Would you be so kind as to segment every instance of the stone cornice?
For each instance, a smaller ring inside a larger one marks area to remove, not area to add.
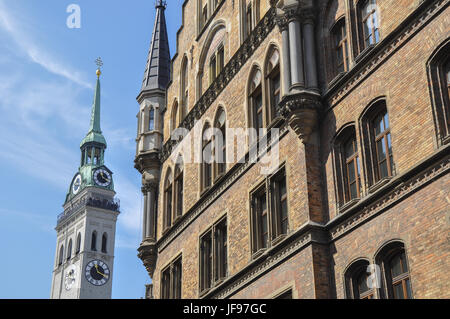
[[[449,5],[450,0],[426,0],[393,31],[384,39],[367,53],[352,69],[333,84],[324,95],[324,99],[329,101],[329,111],[380,66],[405,44],[438,14]]]
[[[186,116],[179,126],[190,130],[194,127],[194,123],[199,120],[226,87],[249,59],[260,45],[274,28],[275,24],[275,11],[272,7],[261,20],[249,36],[230,60],[216,79],[205,92]],[[180,141],[169,139],[163,146],[160,155],[161,162],[166,161],[174,149]]]

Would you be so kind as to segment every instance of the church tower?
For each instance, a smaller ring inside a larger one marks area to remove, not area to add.
[[[137,99],[140,106],[137,116],[138,120],[137,144],[135,166],[142,176],[142,191],[144,199],[142,242],[139,248],[139,257],[143,262],[152,279],[153,273],[156,262],[156,231],[158,187],[160,179],[161,164],[159,158],[163,142],[164,120],[164,115],[166,111],[166,89],[170,79],[170,67],[171,63],[168,38],[165,17],[166,1],[158,0],[156,4],[156,16],[142,87]],[[148,285],[146,295],[151,296],[152,285]]]
[[[115,194],[112,176],[112,171],[105,166],[104,157],[107,144],[100,128],[100,78],[101,72],[98,68],[89,132],[80,144],[81,156],[80,167],[73,178],[68,191],[64,205],[64,212],[58,216],[56,229],[57,233],[57,243],[52,281],[51,294],[51,299],[111,299],[115,235],[117,217],[119,213],[119,201],[115,199]],[[101,60],[97,60],[99,67],[102,65]]]

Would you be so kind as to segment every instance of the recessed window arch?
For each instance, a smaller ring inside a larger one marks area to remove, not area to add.
[[[69,242],[67,252],[67,260],[70,260],[72,256],[72,239],[70,239]]]
[[[269,124],[273,119],[275,119],[277,113],[276,109],[279,102],[281,98],[281,87],[280,64],[280,53],[278,48],[274,45],[272,45],[269,50],[266,60],[265,69],[265,77],[267,93],[267,103],[268,107],[267,114],[267,120]]]
[[[64,245],[61,245],[60,247],[58,261],[58,267],[60,264],[61,266],[63,262],[64,252]]]
[[[380,41],[379,18],[379,14],[376,0],[360,0],[357,5],[359,25],[360,41],[361,51],[368,47],[376,44]]]
[[[340,207],[352,201],[360,198],[362,193],[361,172],[360,159],[355,127],[353,123],[347,125],[339,131],[334,140],[334,154],[337,192],[338,202]]]
[[[76,255],[80,253],[81,249],[81,233],[78,233],[76,244],[76,248],[75,253]]]
[[[183,212],[183,189],[184,183],[183,185],[184,178],[183,163],[183,159],[181,155],[179,155],[176,162],[175,166],[174,187],[174,197],[175,195],[174,202],[175,216],[174,218],[175,220],[182,216]]]
[[[361,118],[361,132],[363,136],[365,167],[365,174],[369,187],[383,180],[391,177],[395,175],[395,169],[393,153],[390,121],[386,101],[384,98],[379,98],[370,104],[368,108],[364,112]]]
[[[181,75],[180,77],[181,81],[180,86],[181,90],[180,94],[181,98],[181,108],[179,111],[180,113],[179,118],[180,122],[188,112],[188,105],[189,91],[188,74],[189,76],[188,67],[188,60],[186,55],[185,55],[182,62],[181,67]]]
[[[364,259],[360,259],[352,263],[348,268],[345,273],[346,298],[351,299],[375,299],[375,290],[369,283],[371,274],[369,271],[369,261]]]
[[[213,143],[212,139],[213,131],[210,124],[207,122],[204,127],[202,133],[202,147],[201,152],[202,150],[201,173],[201,186],[202,192],[210,188],[212,184],[212,180],[213,176],[212,174],[213,152]]]
[[[107,253],[107,237],[108,237],[106,232],[104,233],[103,233],[102,237],[101,252],[103,253]]]
[[[169,168],[166,173],[166,176],[164,184],[164,212],[163,219],[164,229],[168,229],[172,224],[172,218],[173,188],[172,190],[173,183],[173,179],[172,170]]]
[[[227,35],[225,21],[220,19],[211,26],[206,38],[199,57],[199,68],[197,76],[196,90],[197,94],[196,98],[199,99],[207,88],[212,84],[225,66]]]
[[[409,271],[409,265],[404,244],[399,241],[392,241],[384,246],[379,252],[376,257],[376,262],[382,271],[384,285],[382,289],[380,289],[380,293],[383,298],[394,299],[412,299],[413,297],[410,274]]]
[[[92,251],[96,251],[97,249],[97,232],[95,230],[92,232],[91,241],[91,249]]]
[[[249,127],[253,128],[257,130],[259,135],[259,129],[265,128],[264,117],[263,95],[262,86],[262,74],[260,68],[255,66],[250,74],[250,77],[248,87],[248,105],[249,123]]]
[[[214,127],[215,129],[213,139],[214,137],[214,180],[215,180],[224,174],[226,170],[226,114],[224,109],[221,105],[217,111],[214,123]]]
[[[450,38],[440,45],[431,57],[427,64],[428,77],[430,86],[434,120],[436,128],[436,135],[438,147],[450,143]]]

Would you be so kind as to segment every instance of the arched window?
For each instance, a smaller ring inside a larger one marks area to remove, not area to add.
[[[250,127],[254,128],[258,130],[264,127],[263,102],[262,88],[261,77],[261,71],[256,67],[251,74],[248,99],[249,111]]]
[[[364,0],[359,3],[360,32],[362,38],[361,40],[363,49],[375,44],[379,42],[380,38],[379,30],[378,15],[376,0]]]
[[[72,255],[72,239],[70,239],[69,242],[67,252],[67,260],[70,260]]]
[[[154,109],[152,106],[149,111],[149,118],[148,127],[148,131],[153,131],[155,128],[155,114]]]
[[[224,174],[226,170],[226,117],[225,112],[221,106],[216,114],[216,118],[214,123],[214,127],[216,130],[214,136],[214,179],[216,179]]]
[[[281,97],[280,72],[280,57],[278,49],[272,48],[269,53],[266,65],[266,85],[268,93],[268,104],[269,124],[276,116],[276,109]]]
[[[107,253],[107,233],[103,233],[102,238],[101,252],[103,253]]]
[[[362,119],[362,131],[366,154],[365,158],[368,171],[366,175],[370,186],[386,178],[392,177],[395,173],[393,155],[392,143],[390,129],[390,123],[385,100],[378,100],[369,107],[364,113]]]
[[[171,226],[172,222],[172,196],[173,194],[172,190],[173,178],[171,170],[169,168],[166,174],[166,177],[164,187],[164,229],[168,229]]]
[[[447,39],[436,51],[428,62],[427,65],[429,80],[429,85],[431,91],[434,121],[436,126],[436,135],[439,147],[440,146],[450,143],[450,39]]]
[[[202,140],[202,165],[201,163],[202,169],[202,190],[208,189],[212,184],[212,171],[213,153],[212,134],[212,130],[208,122],[203,129]]]
[[[182,216],[183,212],[183,160],[181,156],[179,156],[176,163],[175,168],[174,191],[175,189],[175,219],[176,219]]]
[[[76,249],[75,253],[76,255],[80,253],[81,249],[81,233],[78,233],[76,245]]]
[[[97,250],[96,246],[97,238],[97,232],[95,231],[93,231],[91,239],[91,249],[92,251],[96,251]]]
[[[336,136],[334,150],[336,173],[336,178],[339,207],[345,204],[361,197],[361,172],[359,159],[359,155],[356,137],[355,127],[352,125],[347,127]]]
[[[59,253],[58,262],[58,266],[61,265],[62,265],[64,256],[64,245],[61,245]]]
[[[348,40],[346,28],[345,19],[341,19],[336,23],[331,32],[332,36],[332,40],[333,42],[332,46],[334,50],[333,57],[333,61],[335,69],[335,75],[343,72],[347,72],[349,68],[349,63]]]
[[[188,60],[186,56],[185,56],[182,62],[181,73],[181,104],[182,106],[179,112],[180,112],[179,118],[180,122],[188,112],[188,94],[189,96],[188,87]]]
[[[390,299],[412,299],[412,289],[410,279],[409,268],[405,250],[403,243],[398,242],[394,242],[387,245],[381,250],[376,259],[378,264],[383,271],[384,279],[386,286],[381,292],[382,295]]]
[[[360,260],[353,263],[348,269],[345,274],[346,288],[346,292],[347,298],[352,299],[374,299],[375,295],[375,291],[371,284],[370,278],[371,274],[368,270],[369,262],[366,260]]]

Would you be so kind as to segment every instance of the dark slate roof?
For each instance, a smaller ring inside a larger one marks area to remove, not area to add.
[[[167,32],[165,16],[165,10],[166,6],[165,1],[157,0],[156,3],[156,15],[153,33],[147,61],[146,68],[142,85],[141,92],[149,90],[158,89],[165,90],[170,80],[170,63],[171,63],[168,37]]]

